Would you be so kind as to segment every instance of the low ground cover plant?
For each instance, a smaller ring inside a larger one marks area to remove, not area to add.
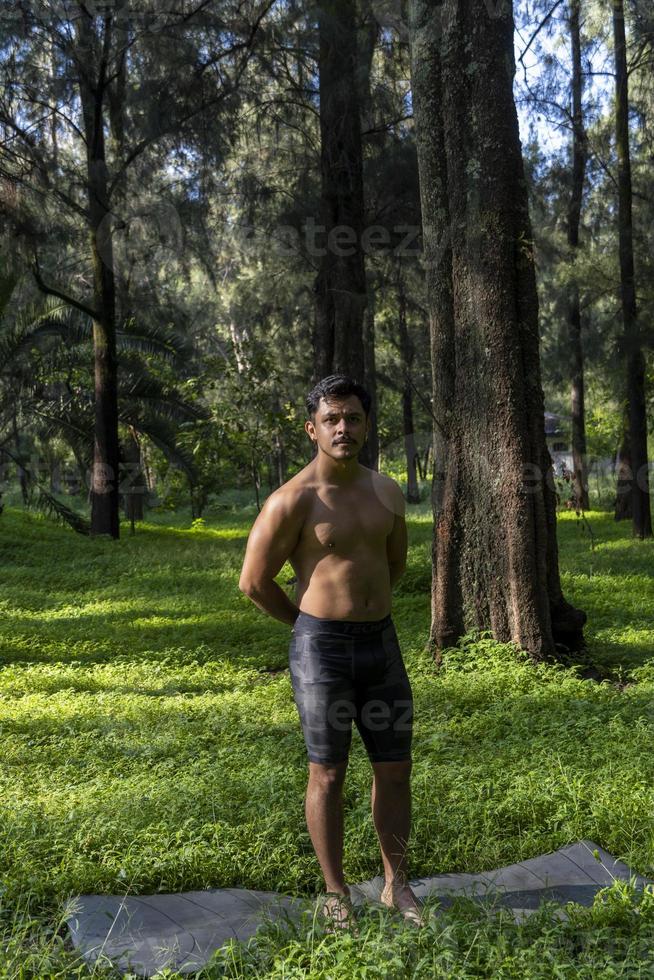
[[[113,542],[83,538],[38,516],[7,507],[2,515],[0,656],[1,804],[0,978],[91,976],[70,947],[63,918],[76,894],[91,893],[135,894],[238,886],[312,896],[320,889],[319,870],[304,823],[305,751],[286,667],[289,629],[261,614],[236,588],[251,512],[217,514],[194,526],[189,515],[160,515]],[[652,543],[631,540],[630,528],[597,511],[586,515],[594,538],[572,512],[559,516],[564,593],[588,613],[588,651],[582,663],[534,665],[514,647],[474,634],[446,652],[438,672],[425,648],[429,621],[429,513],[424,505],[409,509],[409,567],[395,594],[393,612],[416,702],[411,873],[416,876],[454,871],[479,871],[535,856],[583,838],[592,839],[642,874],[654,877],[654,655]],[[519,927],[503,912],[464,901],[434,912],[429,928],[419,932],[371,909],[362,919],[359,937],[327,935],[309,919],[296,930],[268,927],[246,947],[223,948],[202,976],[281,977],[501,976],[510,977],[649,976],[654,968],[654,894],[617,883],[588,908],[568,906],[566,922],[550,903]],[[354,883],[382,872],[370,811],[370,765],[355,733],[345,792],[347,877]],[[277,579],[290,590],[290,565]]]

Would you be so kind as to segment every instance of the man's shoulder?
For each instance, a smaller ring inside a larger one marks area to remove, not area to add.
[[[393,487],[400,489],[398,483],[392,478],[378,471],[370,470],[374,481],[379,485]]]
[[[402,489],[396,480],[384,474],[372,470],[373,486],[376,494],[383,504],[395,513],[400,514],[404,514],[404,494]]]
[[[302,470],[271,493],[265,502],[270,506],[279,507],[280,509],[289,510],[295,509],[307,503],[310,498],[315,495],[315,481],[311,480],[308,475]]]

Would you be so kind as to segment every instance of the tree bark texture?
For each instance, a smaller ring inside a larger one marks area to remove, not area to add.
[[[614,517],[616,521],[627,520],[633,520],[632,501],[632,463],[630,443],[630,434],[629,411],[625,410],[623,418],[622,434],[616,460],[616,495]]]
[[[571,190],[568,211],[567,234],[572,270],[571,280],[568,289],[568,325],[570,360],[573,477],[573,488],[578,505],[584,510],[589,510],[588,483],[586,453],[584,363],[579,285],[575,269],[575,262],[579,247],[579,233],[586,163],[586,136],[583,118],[582,96],[583,90],[580,26],[580,0],[570,0],[569,18],[572,70],[571,84],[572,106],[572,151]]]
[[[369,394],[371,399],[369,418],[370,422],[369,434],[359,456],[359,462],[374,470],[378,470],[379,456],[379,436],[378,429],[376,355],[375,306],[374,283],[370,268],[366,269],[366,289],[367,305],[364,315],[362,331],[363,341],[363,385]],[[359,8],[362,27],[360,32],[361,42],[359,46],[359,73],[360,125],[363,133],[372,123],[372,100],[371,79],[373,58],[379,30],[371,0],[360,0]],[[363,225],[366,220],[366,204],[364,192],[363,209],[364,214]],[[364,268],[367,261],[364,254]]]
[[[132,38],[132,31],[127,8],[129,0],[116,0],[116,9],[120,14],[114,28],[116,39],[115,76],[107,88],[108,117],[111,140],[110,144],[114,165],[121,175],[116,179],[112,196],[112,213],[118,221],[127,224],[129,220],[127,208],[126,127],[126,108],[128,85],[128,63],[127,54]],[[116,283],[116,315],[118,324],[125,325],[133,313],[127,271],[114,263],[114,272]]]
[[[429,317],[432,388],[434,465],[431,496],[434,525],[431,554],[432,572],[430,646],[438,663],[443,648],[452,644],[464,634],[463,601],[458,565],[461,544],[454,461],[451,456],[455,381],[455,338],[450,221],[442,111],[440,44],[441,4],[432,9],[427,0],[415,0],[410,6],[412,79],[414,120],[419,162],[424,255]]]
[[[407,467],[407,487],[406,498],[408,503],[418,503],[420,499],[417,477],[416,459],[417,453],[414,428],[413,411],[412,370],[414,355],[414,350],[407,323],[407,305],[401,260],[398,259],[398,280],[397,287],[398,309],[398,329],[403,381],[402,386],[402,397],[403,431],[406,463]]]
[[[122,452],[123,459],[127,467],[126,482],[127,486],[122,495],[125,517],[133,522],[144,518],[144,497],[147,490],[147,485],[142,462],[141,447],[137,433],[133,427],[129,426],[127,435],[123,443]]]
[[[95,372],[95,430],[93,468],[91,492],[91,533],[119,537],[119,459],[116,338],[116,306],[110,207],[105,149],[105,107],[107,63],[111,42],[111,25],[105,19],[102,39],[96,33],[92,16],[84,9],[76,22],[77,30],[78,79],[83,114],[87,156],[87,184],[89,208],[90,247],[92,256],[94,304],[93,337]]]
[[[645,362],[639,328],[635,283],[632,212],[632,187],[628,121],[629,107],[627,59],[623,0],[613,0],[613,19],[616,97],[616,143],[618,163],[618,197],[619,251],[624,348],[626,363],[626,380],[629,420],[629,438],[631,458],[631,505],[634,535],[642,539],[652,535],[647,446],[647,429],[645,375]]]
[[[368,297],[368,305],[365,313],[363,334],[364,350],[364,366],[363,385],[371,397],[369,434],[359,457],[359,461],[373,470],[378,470],[379,456],[378,408],[377,403],[376,366],[375,297],[372,284],[369,278]]]
[[[513,98],[513,20],[510,8],[489,6],[482,0],[446,0],[442,4],[411,0],[414,114],[418,145],[431,326],[435,429],[434,528],[431,638],[436,652],[472,628],[490,630],[498,641],[512,641],[538,659],[560,654],[559,643],[572,650],[582,646],[585,614],[565,601],[560,586],[553,473],[544,430],[544,405],[540,373],[538,311],[531,233],[516,110]]]
[[[366,305],[366,281],[362,240],[364,215],[362,157],[359,93],[360,84],[356,22],[356,7],[352,0],[321,0],[318,9],[319,35],[319,73],[321,152],[321,234],[317,237],[321,254],[319,270],[315,284],[316,318],[314,337],[314,375],[316,380],[332,373],[343,373],[362,383],[364,375],[363,322]]]

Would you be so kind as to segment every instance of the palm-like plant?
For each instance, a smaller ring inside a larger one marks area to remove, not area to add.
[[[93,444],[93,396],[88,353],[91,345],[92,327],[89,317],[50,297],[43,305],[24,309],[12,319],[0,311],[0,449],[23,469],[27,501],[52,516],[64,520],[79,533],[90,534],[90,523],[59,500],[26,465],[15,445],[18,419],[44,442],[58,435],[70,448],[83,472],[90,470]],[[170,328],[139,323],[132,317],[117,333],[119,388],[119,420],[135,432],[150,439],[174,465],[182,469],[192,485],[197,481],[197,473],[191,456],[179,446],[177,436],[181,424],[208,418],[205,409],[182,398],[178,388],[176,371],[191,354],[191,347]]]

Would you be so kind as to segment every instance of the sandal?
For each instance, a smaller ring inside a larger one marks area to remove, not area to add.
[[[380,895],[380,900],[383,905],[390,909],[398,911],[406,921],[418,927],[422,927],[426,925],[426,921],[420,909],[411,904],[398,905],[395,900],[395,891],[393,885],[385,884]],[[409,888],[410,895],[418,902],[417,898]],[[408,888],[408,885],[399,887]],[[410,902],[408,896],[404,897]]]
[[[334,892],[326,892],[323,896],[322,913],[327,921],[325,929],[327,933],[334,933],[342,929],[353,929],[356,935],[353,908],[350,893],[349,886],[345,886],[349,889],[347,895]]]

